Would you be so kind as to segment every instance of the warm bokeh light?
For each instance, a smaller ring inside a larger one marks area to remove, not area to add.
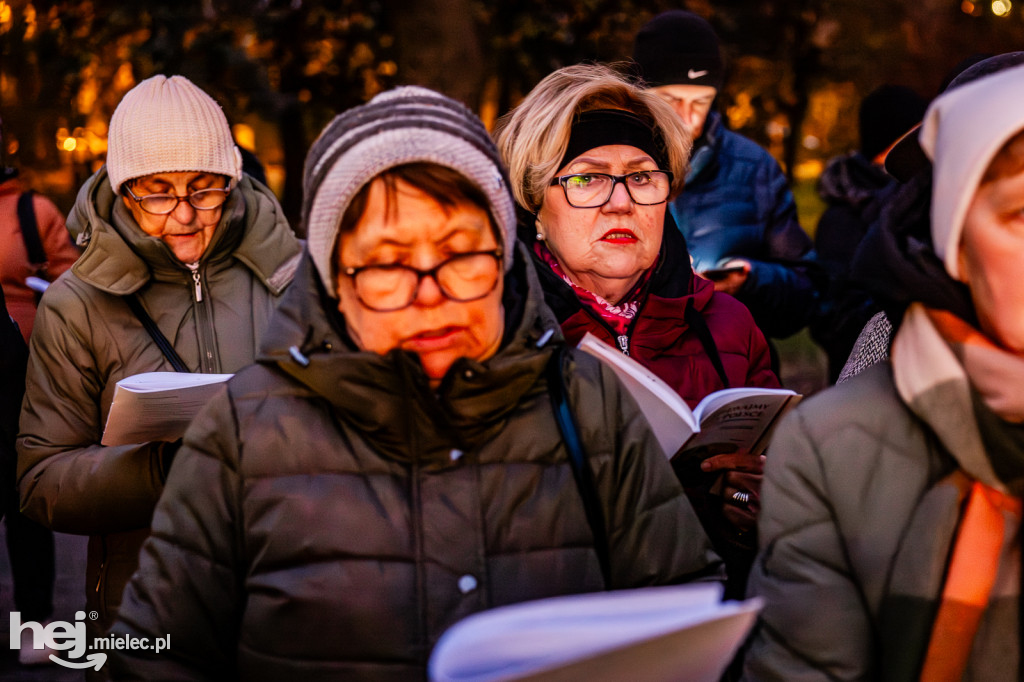
[[[798,180],[812,180],[818,178],[821,174],[824,168],[824,163],[820,160],[814,159],[797,164],[794,168],[794,178]]]
[[[997,16],[1007,16],[1011,10],[1011,4],[1010,0],[994,0],[991,5],[992,12]]]
[[[77,143],[76,138],[72,137],[68,137],[63,140],[62,146],[63,150],[70,152],[74,151],[77,147]]]
[[[961,4],[961,11],[968,15],[972,15],[975,11],[975,3],[970,0],[964,0]]]
[[[135,86],[135,80],[130,62],[126,61],[118,67],[114,75],[113,82],[115,89],[121,92],[126,92]]]
[[[30,4],[25,7],[24,13],[25,27],[24,40],[30,40],[35,37],[37,26],[37,15],[35,7]]]
[[[741,129],[756,117],[756,111],[751,103],[751,95],[747,92],[739,92],[735,97],[732,105],[726,108],[726,115],[729,121],[729,124],[732,129]]]
[[[238,145],[252,152],[256,152],[255,139],[255,131],[251,126],[243,123],[237,123],[232,128],[232,132],[235,140]]]

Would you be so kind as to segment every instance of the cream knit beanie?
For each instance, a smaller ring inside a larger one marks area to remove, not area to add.
[[[191,171],[225,175],[235,181],[241,178],[242,159],[233,139],[225,116],[219,105],[206,93],[185,77],[158,75],[143,81],[127,93],[117,107],[110,121],[106,165],[110,183],[117,194],[125,181],[156,173]]]
[[[934,182],[931,204],[931,232],[936,253],[943,261],[947,272],[955,279],[959,279],[958,262],[959,247],[966,214],[982,178],[992,160],[1006,142],[1024,128],[1024,65],[1004,70],[952,89],[937,97],[927,111],[920,132],[920,145],[933,164]]]
[[[516,237],[516,216],[508,179],[494,143],[480,120],[464,105],[439,93],[418,86],[405,86],[379,94],[369,102],[338,115],[322,132],[309,151],[305,166],[302,216],[308,238],[308,249],[325,287],[332,297],[336,295],[333,254],[341,219],[354,196],[376,176],[393,167],[416,162],[429,162],[453,169],[475,184],[486,196],[504,248],[506,269],[511,266]]]

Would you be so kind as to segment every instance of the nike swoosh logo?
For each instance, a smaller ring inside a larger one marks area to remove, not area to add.
[[[696,71],[698,70],[689,69],[687,75],[690,80],[697,79],[708,74],[708,70],[702,70]]]

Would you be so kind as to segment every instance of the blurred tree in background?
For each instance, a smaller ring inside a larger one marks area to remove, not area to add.
[[[141,80],[158,73],[181,73],[209,91],[223,106],[240,144],[256,153],[265,166],[268,181],[295,219],[300,195],[303,157],[316,134],[334,114],[400,82],[424,84],[464,101],[491,126],[544,76],[560,66],[586,60],[619,61],[629,58],[636,29],[660,11],[683,7],[709,18],[723,40],[729,78],[717,104],[733,128],[765,145],[796,179],[814,178],[829,157],[857,147],[856,112],[861,96],[884,82],[908,85],[927,97],[935,95],[952,66],[971,54],[1009,51],[1024,43],[1024,13],[1008,0],[607,0],[347,0],[184,0],[178,2],[89,0],[0,0],[0,114],[4,119],[6,157],[67,210],[80,183],[104,161],[108,117],[123,94]]]

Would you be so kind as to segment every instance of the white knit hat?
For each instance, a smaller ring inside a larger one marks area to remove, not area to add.
[[[948,273],[955,279],[959,279],[958,253],[965,217],[982,177],[995,156],[1007,141],[1024,128],[1024,65],[1004,70],[949,90],[934,100],[925,115],[920,134],[920,145],[934,165],[934,182],[931,204],[931,230],[935,251],[942,260]]]
[[[414,86],[405,86],[378,95],[369,102],[338,115],[324,130],[310,149],[305,166],[302,216],[308,238],[308,250],[328,293],[335,295],[333,253],[342,217],[355,195],[376,176],[391,168],[415,162],[428,162],[454,169],[477,186],[485,195],[503,245],[506,269],[511,266],[516,241],[516,216],[507,176],[494,143],[481,122],[465,105],[431,90]]]
[[[224,175],[236,181],[242,177],[242,157],[234,142],[225,116],[219,105],[206,93],[185,77],[158,75],[141,82],[125,95],[114,112],[110,122],[106,163],[110,183],[116,194],[125,181],[156,173],[194,171]]]

